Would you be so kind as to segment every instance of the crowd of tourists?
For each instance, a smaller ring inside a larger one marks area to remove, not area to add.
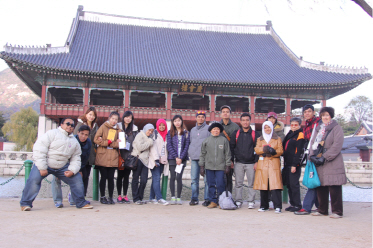
[[[334,108],[323,106],[317,118],[313,105],[304,105],[303,110],[304,128],[302,128],[302,119],[297,117],[290,119],[290,130],[285,136],[283,124],[275,112],[268,113],[267,120],[263,123],[261,133],[251,128],[251,116],[247,113],[242,113],[239,125],[230,120],[231,108],[225,104],[221,109],[221,122],[206,123],[206,112],[196,111],[196,125],[190,131],[186,128],[182,116],[176,115],[172,118],[169,132],[166,120],[160,119],[154,124],[148,123],[140,131],[135,124],[135,117],[131,111],[126,111],[121,118],[118,112],[111,112],[107,120],[99,128],[97,124],[97,113],[94,107],[90,107],[76,122],[71,118],[64,118],[57,129],[49,130],[37,140],[33,148],[34,165],[24,188],[20,204],[22,211],[29,211],[40,189],[42,180],[50,174],[54,175],[52,182],[52,191],[54,203],[57,208],[63,207],[61,181],[71,186],[68,200],[70,205],[86,209],[94,207],[85,199],[92,165],[99,173],[100,204],[128,203],[133,202],[138,205],[149,203],[168,205],[182,205],[183,173],[189,159],[191,163],[191,184],[192,194],[189,206],[199,205],[199,186],[201,175],[204,180],[204,201],[201,205],[211,209],[219,207],[219,197],[225,190],[233,194],[234,204],[240,209],[246,200],[248,209],[258,208],[259,213],[269,211],[271,200],[276,214],[282,212],[282,186],[287,186],[291,205],[284,210],[299,215],[307,215],[322,216],[329,215],[329,195],[331,200],[331,218],[343,217],[342,186],[347,181],[342,156],[343,130],[334,119]],[[315,163],[321,186],[313,189],[308,189],[302,205],[299,181],[305,158]],[[161,175],[170,176],[169,186],[171,194],[171,199],[163,199],[161,189]],[[150,200],[144,200],[144,192],[147,184],[149,169],[151,174]],[[260,191],[260,205],[255,207],[256,189]],[[247,184],[248,190],[247,199],[243,199],[243,189]],[[131,187],[132,195],[127,194],[132,171]],[[116,186],[118,196],[114,197],[114,186]],[[281,155],[283,159],[283,167],[281,171]],[[115,172],[117,172],[117,179],[115,184]],[[248,181],[244,185],[245,175]],[[321,145],[323,153],[319,153]],[[314,204],[316,209],[312,210]]]

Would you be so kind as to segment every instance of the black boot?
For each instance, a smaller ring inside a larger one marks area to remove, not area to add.
[[[109,204],[109,203],[106,197],[104,196],[100,198],[100,203],[105,204]]]

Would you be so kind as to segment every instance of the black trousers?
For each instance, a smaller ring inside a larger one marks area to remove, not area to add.
[[[117,177],[117,186],[118,196],[121,195],[122,191],[122,186],[123,188],[123,196],[126,196],[127,194],[129,183],[129,178],[131,171],[131,170],[126,168],[123,170],[118,170]]]
[[[170,186],[171,196],[174,197],[175,197],[175,179],[177,182],[177,198],[179,198],[181,197],[182,187],[182,177],[184,170],[184,169],[186,166],[186,162],[184,159],[182,162],[184,165],[182,169],[181,173],[176,173],[175,168],[176,170],[176,165],[169,165],[170,173]]]
[[[269,184],[268,186],[268,190],[260,190],[260,198],[261,196],[260,204],[260,208],[269,209],[269,193],[271,193],[271,197],[274,207],[274,208],[278,208],[282,209],[282,204],[281,189],[271,190],[269,190]]]
[[[144,200],[143,199],[144,193],[146,186],[148,178],[148,167],[147,167],[142,163],[140,159],[138,160],[137,169],[133,171],[132,182],[132,190],[133,202],[140,201]]]
[[[318,212],[325,215],[328,215],[329,199],[329,195],[330,193],[331,205],[331,209],[333,214],[337,214],[341,216],[343,216],[343,204],[342,191],[342,187],[343,186],[340,185],[336,186],[321,186],[317,188],[316,187],[317,193],[317,195],[319,203]]]
[[[284,184],[285,185],[287,186],[289,198],[290,200],[290,205],[295,207],[302,208],[300,192],[300,185],[299,181],[301,173],[301,167],[299,166],[296,167],[296,172],[294,173],[291,172],[291,168],[292,167],[288,166],[284,168],[282,172],[282,176]]]
[[[114,185],[114,176],[116,168],[117,167],[105,167],[101,166],[100,169],[100,177],[101,175],[100,182],[100,191],[101,197],[105,196],[106,182],[107,181],[108,181],[108,185],[109,197],[111,198],[113,197]]]
[[[92,167],[92,165],[86,164],[84,168],[82,169],[81,170],[82,174],[82,178],[84,186],[84,195],[86,196],[88,186],[89,182],[89,178]]]

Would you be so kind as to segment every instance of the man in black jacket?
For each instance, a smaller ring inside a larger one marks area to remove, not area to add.
[[[253,188],[255,173],[254,167],[258,161],[258,157],[255,153],[254,149],[256,145],[256,139],[261,136],[256,132],[250,128],[251,116],[247,113],[243,113],[240,118],[240,122],[242,127],[238,130],[232,133],[230,139],[230,147],[233,164],[234,162],[235,182],[235,196],[234,198],[238,207],[242,207],[242,192],[244,180],[245,173],[248,180],[248,209],[254,209],[255,191]]]

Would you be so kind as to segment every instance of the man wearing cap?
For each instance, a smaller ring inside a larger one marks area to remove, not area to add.
[[[308,104],[303,107],[303,114],[305,121],[305,127],[303,133],[304,133],[305,147],[307,147],[309,142],[310,141],[313,129],[317,127],[319,125],[320,119],[320,118],[315,116],[315,114],[314,107],[310,104]],[[308,189],[303,202],[303,207],[300,211],[295,211],[294,214],[299,215],[307,215],[311,213],[311,210],[314,204],[317,208],[319,204],[318,202],[316,188],[314,189]]]
[[[201,152],[201,147],[202,143],[205,139],[211,135],[208,129],[209,126],[205,123],[206,115],[205,111],[198,111],[196,114],[196,126],[191,129],[190,134],[190,143],[188,151],[188,155],[191,160],[191,180],[192,196],[189,205],[193,206],[194,205],[198,205],[199,201],[198,202],[199,194],[199,185],[200,171],[199,160]],[[210,204],[208,196],[208,187],[206,181],[206,177],[204,177],[205,188],[204,193],[204,198],[205,202],[201,205],[206,206]]]
[[[226,137],[228,141],[230,141],[232,133],[240,129],[238,125],[235,123],[231,121],[230,116],[231,112],[231,108],[227,105],[223,105],[220,109],[221,113],[221,119],[220,123],[223,127],[224,128],[223,132],[220,133],[220,136]],[[233,185],[232,181],[232,177],[233,173],[234,164],[232,161],[231,166],[231,168],[227,174],[226,175],[226,182],[228,191],[232,192]]]
[[[203,177],[206,171],[207,182],[209,189],[209,200],[211,201],[207,208],[216,208],[218,205],[218,198],[225,189],[224,174],[230,170],[231,158],[230,152],[229,143],[226,138],[219,135],[224,130],[222,124],[215,122],[210,125],[208,129],[212,134],[202,142],[201,149],[201,153],[199,161],[200,169],[200,173]]]

